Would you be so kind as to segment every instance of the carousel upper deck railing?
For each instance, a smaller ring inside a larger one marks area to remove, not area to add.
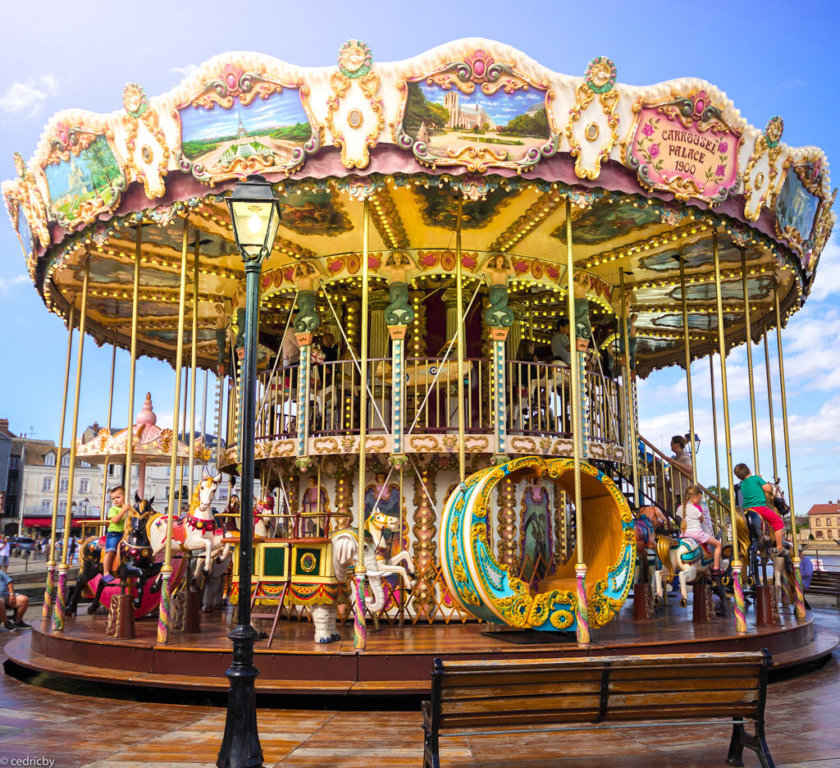
[[[555,364],[517,361],[507,361],[507,391],[505,395],[506,429],[511,435],[534,438],[571,438],[572,431],[569,369]],[[404,427],[406,435],[453,433],[458,429],[458,388],[457,363],[444,357],[409,357],[404,362]],[[359,408],[362,380],[357,363],[351,359],[314,364],[311,369],[308,398],[310,434],[322,436],[353,435],[359,432]],[[256,441],[292,439],[296,435],[299,403],[298,392],[298,364],[260,372],[257,381]],[[623,445],[620,408],[621,390],[618,382],[595,372],[587,372],[585,376],[588,441]],[[469,357],[465,362],[464,389],[465,431],[471,435],[492,434],[493,424],[490,359]],[[366,430],[370,434],[388,434],[391,430],[391,403],[393,392],[392,360],[388,358],[370,358],[367,365],[368,406]],[[227,436],[230,444],[237,443],[238,421],[236,415],[237,389],[233,379],[229,384]]]

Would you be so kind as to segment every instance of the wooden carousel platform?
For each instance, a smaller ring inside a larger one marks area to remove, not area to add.
[[[581,645],[548,632],[517,632],[501,626],[475,623],[391,626],[386,624],[376,633],[369,625],[367,649],[360,653],[353,648],[351,622],[342,626],[342,641],[326,645],[314,644],[312,625],[307,621],[281,621],[270,650],[263,639],[255,647],[255,662],[260,672],[256,685],[261,693],[360,695],[422,694],[428,692],[432,658],[487,659],[587,656],[622,654],[741,651],[769,648],[777,668],[802,664],[830,654],[840,641],[837,635],[815,629],[811,613],[803,620],[784,614],[780,627],[756,627],[750,612],[747,635],[736,635],[732,616],[697,626],[691,623],[691,604],[685,608],[670,606],[654,619],[642,622],[634,621],[630,602],[608,626],[594,631],[591,645]],[[231,661],[231,644],[227,636],[229,617],[219,612],[203,616],[201,633],[173,635],[169,645],[156,644],[157,620],[138,620],[135,639],[125,640],[105,638],[105,616],[83,616],[68,619],[64,634],[38,627],[6,644],[7,656],[18,665],[50,674],[94,682],[199,691],[221,691],[229,688],[225,672]]]

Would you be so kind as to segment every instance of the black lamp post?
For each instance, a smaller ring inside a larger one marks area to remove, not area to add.
[[[693,449],[694,454],[699,453],[701,439],[699,435],[694,433]],[[690,432],[685,434],[685,438],[690,448],[692,447],[691,434]]]
[[[242,375],[241,432],[239,439],[241,460],[240,501],[239,592],[238,622],[229,635],[233,645],[233,661],[226,673],[230,684],[225,731],[217,762],[218,768],[252,768],[264,764],[257,728],[255,681],[258,671],[253,662],[253,649],[259,633],[250,624],[250,602],[252,570],[255,390],[259,303],[259,280],[263,262],[270,252],[278,229],[280,214],[279,204],[269,183],[260,175],[251,175],[243,182],[238,183],[228,201],[236,243],[244,262],[246,277],[246,309],[245,313],[244,366]]]

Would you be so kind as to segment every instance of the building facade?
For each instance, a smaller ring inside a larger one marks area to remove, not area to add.
[[[836,502],[830,501],[825,504],[819,504],[812,506],[808,513],[811,533],[816,541],[825,541],[840,540],[840,499]]]

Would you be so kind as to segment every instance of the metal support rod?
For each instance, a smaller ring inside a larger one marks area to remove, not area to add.
[[[170,626],[170,581],[172,573],[172,533],[175,510],[175,489],[178,458],[178,425],[181,400],[181,382],[183,362],[183,351],[189,230],[189,219],[184,218],[182,234],[179,303],[176,356],[174,365],[175,375],[174,400],[172,423],[173,427],[173,436],[170,457],[169,491],[164,564],[160,570],[162,585],[157,640],[160,645],[168,642]]]
[[[716,487],[718,497],[723,498],[723,493],[721,487],[718,435],[716,401],[714,367],[714,352],[710,351],[709,358],[710,382],[712,413],[713,436],[715,459]],[[723,510],[719,510],[718,519],[718,525],[722,524],[721,518]]]
[[[765,370],[767,387],[768,403],[768,409],[772,455],[773,476],[774,482],[778,475],[778,470],[773,403],[773,397],[768,338],[768,331],[765,331],[763,338],[765,362]]]
[[[791,454],[786,395],[786,386],[784,369],[782,337],[781,335],[782,321],[778,291],[778,280],[774,278],[774,301],[780,386],[780,394],[782,410],[782,419],[785,453],[792,538],[793,542],[793,562],[795,581],[795,617],[800,618],[805,618],[806,614],[802,589],[800,566],[800,560],[798,550],[798,535],[795,512],[794,495],[792,475],[792,458]]]
[[[632,394],[633,384],[632,373],[630,365],[630,347],[629,330],[626,306],[626,298],[624,268],[619,268],[619,281],[621,308],[621,319],[624,342],[624,358],[623,371],[626,408],[625,412],[627,421],[627,449],[630,454],[632,471],[634,503],[637,510],[641,505],[641,496],[639,486],[638,443],[635,427],[634,399]]]
[[[458,387],[457,391],[459,450],[458,454],[459,462],[459,475],[460,483],[464,485],[466,472],[465,454],[464,371],[465,343],[464,334],[463,292],[462,255],[462,232],[463,196],[459,196],[456,227],[456,288],[457,346],[457,367]]]
[[[133,426],[135,422],[135,393],[138,317],[140,272],[142,245],[142,234],[141,225],[137,224],[135,237],[134,271],[132,301],[130,354],[129,376],[128,411],[128,438],[126,442],[125,471],[125,497],[126,503],[131,503],[131,474],[133,458],[134,436]]]
[[[746,264],[746,250],[741,246],[741,266],[743,295],[745,310],[745,322],[749,396],[755,474],[760,475],[760,459],[758,441],[758,434],[755,403],[755,392],[752,351],[751,315]]]
[[[721,380],[728,481],[729,487],[729,500],[732,530],[731,543],[733,551],[732,571],[733,586],[735,597],[735,611],[736,631],[741,634],[746,633],[745,606],[742,586],[740,580],[741,570],[743,565],[740,559],[735,518],[740,513],[736,507],[733,480],[733,466],[728,395],[728,386],[726,370],[726,349],[721,284],[720,262],[717,231],[712,231],[714,260],[719,351],[721,359]]]
[[[197,349],[198,315],[199,264],[200,246],[200,239],[197,230],[194,246],[194,257],[192,283],[191,353],[190,404],[189,410],[190,418],[189,451],[188,467],[189,475],[188,485],[189,497],[192,495],[194,483],[195,441],[196,382],[197,372]]]
[[[691,372],[691,356],[685,274],[683,254],[680,253],[679,259],[682,308],[685,360],[686,382],[689,419],[689,445],[692,463],[692,480],[696,485],[697,479],[697,460],[695,448],[695,430]]]
[[[90,256],[85,262],[79,329],[79,343],[78,347],[74,402],[74,409],[69,450],[68,486],[62,544],[61,562],[58,566],[58,587],[53,616],[53,630],[61,633],[64,629],[66,605],[66,581],[69,564],[69,540],[72,523],[72,502],[74,486],[78,427],[79,406],[83,365],[84,338],[87,315],[87,305],[90,267]],[[60,463],[63,457],[59,455],[56,460]]]
[[[110,379],[107,424],[107,428],[110,434],[112,426],[112,420],[114,393],[116,354],[116,331],[114,341],[112,348],[112,355]],[[108,493],[107,482],[109,463],[107,458],[103,465],[102,490],[100,512],[100,520],[106,520],[106,506]]]
[[[571,393],[574,476],[574,492],[576,523],[576,545],[577,557],[575,569],[577,585],[577,642],[586,644],[590,643],[590,637],[585,580],[587,567],[584,561],[581,474],[581,447],[580,443],[581,429],[581,400],[579,354],[577,347],[577,335],[575,317],[574,268],[572,228],[571,200],[567,195],[565,210],[566,215],[567,271],[567,301],[569,318]]]
[[[44,600],[42,611],[42,620],[48,621],[52,612],[55,589],[55,551],[58,505],[61,470],[61,458],[63,451],[63,443],[71,361],[74,326],[75,302],[75,295],[70,298],[70,307],[68,317],[68,335],[63,392],[58,445],[54,479],[54,485],[51,522],[51,532]]]
[[[368,316],[369,296],[369,202],[366,197],[363,204],[363,252],[362,257],[360,374],[361,380],[359,410],[359,460],[357,497],[358,531],[355,596],[354,647],[359,650],[366,649],[366,639],[364,585],[366,570],[364,562],[365,536],[364,504],[366,467],[368,387],[368,338],[369,320]]]

